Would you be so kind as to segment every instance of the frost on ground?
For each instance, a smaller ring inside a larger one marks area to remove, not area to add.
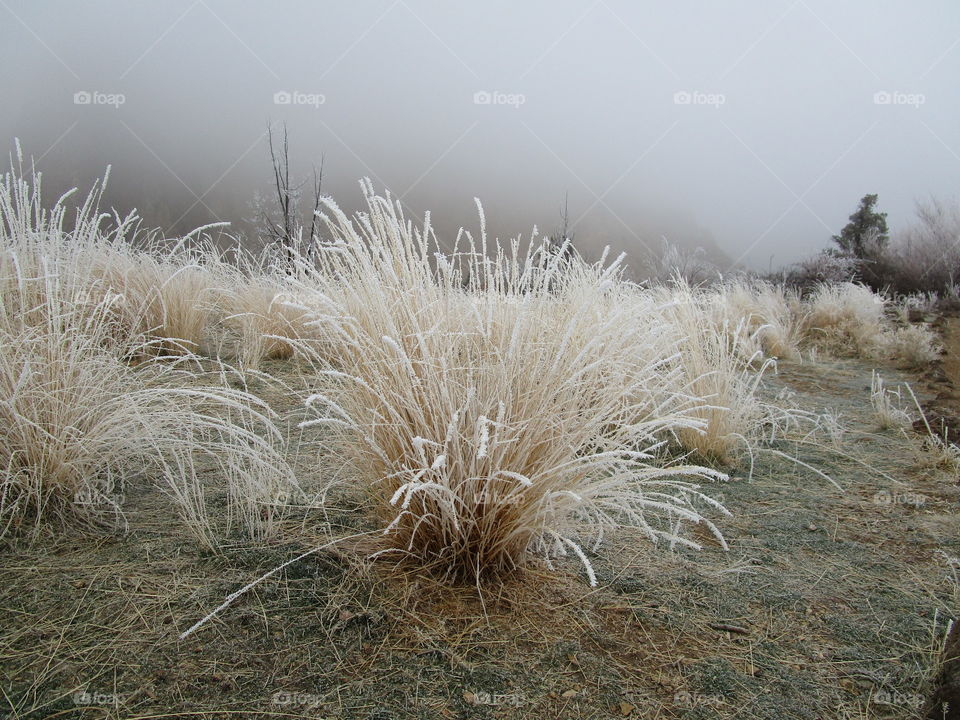
[[[936,336],[925,323],[909,323],[886,299],[852,283],[817,287],[808,297],[776,285],[742,279],[707,288],[632,285],[609,256],[595,265],[538,238],[501,244],[485,237],[482,209],[475,237],[464,231],[452,253],[442,254],[427,221],[418,228],[365,182],[366,211],[347,218],[331,200],[324,203],[325,243],[276,255],[228,257],[199,233],[170,250],[155,242],[134,247],[136,221],[99,214],[96,190],[69,228],[63,203],[44,211],[37,178],[24,181],[22,165],[0,182],[1,398],[0,536],[7,558],[0,572],[0,700],[11,717],[277,716],[388,717],[908,717],[924,700],[958,596],[957,428],[929,400],[960,408],[947,379],[960,383],[956,337],[947,325],[941,375],[915,373],[938,358]]]
[[[958,591],[955,572],[943,558],[960,556],[957,486],[925,462],[915,440],[894,429],[879,431],[870,403],[869,364],[847,360],[812,365],[782,365],[766,391],[772,401],[782,388],[793,392],[792,403],[819,412],[828,407],[845,419],[847,433],[842,452],[803,431],[776,446],[831,475],[844,491],[840,492],[801,466],[760,452],[750,481],[743,470],[721,489],[733,517],[724,523],[729,553],[706,534],[701,552],[679,549],[667,556],[628,533],[617,534],[590,558],[598,579],[596,590],[583,583],[576,558],[563,559],[555,573],[534,570],[478,595],[475,586],[451,586],[414,571],[363,561],[363,547],[340,546],[295,563],[242,598],[198,634],[181,643],[175,636],[245,582],[314,546],[309,531],[263,548],[240,544],[206,554],[168,522],[167,506],[159,492],[141,490],[128,499],[129,535],[92,543],[70,531],[47,543],[8,549],[2,577],[0,654],[7,700],[22,717],[46,717],[59,712],[127,717],[186,708],[215,718],[219,711],[341,717],[609,717],[623,707],[665,717],[908,717],[923,692]],[[326,522],[344,536],[373,529],[356,494],[336,492],[326,507],[289,520],[289,531]],[[264,398],[291,423],[307,415],[283,393],[264,392]],[[78,693],[111,697],[110,705],[76,704]],[[270,369],[294,383],[296,372],[278,362]],[[299,461],[300,482],[311,485],[311,464]],[[227,503],[226,495],[213,495],[209,504]],[[890,369],[888,383],[901,379]]]

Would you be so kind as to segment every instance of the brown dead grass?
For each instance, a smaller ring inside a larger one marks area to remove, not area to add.
[[[735,478],[723,491],[735,517],[724,525],[732,552],[709,545],[699,554],[657,552],[630,532],[619,533],[592,558],[601,586],[589,589],[575,560],[564,561],[554,573],[535,565],[484,589],[446,584],[411,568],[363,560],[362,546],[346,544],[296,563],[247,594],[185,642],[176,636],[249,580],[327,539],[373,529],[369,519],[348,491],[335,495],[325,514],[315,510],[287,520],[284,544],[226,546],[219,556],[200,551],[169,524],[162,498],[146,490],[130,489],[130,534],[97,539],[68,535],[6,548],[0,575],[0,705],[10,718],[489,718],[707,718],[912,717],[910,707],[878,704],[876,698],[908,699],[925,691],[936,636],[953,596],[932,552],[943,545],[958,550],[958,492],[936,470],[915,463],[909,437],[893,432],[876,434],[869,413],[869,367],[840,360],[823,366],[783,366],[771,382],[794,390],[802,407],[840,406],[850,426],[847,459],[806,444],[787,449],[829,473],[845,487],[845,493],[779,458],[759,458],[752,482]],[[923,494],[923,507],[877,504],[879,490]],[[261,389],[293,426],[303,410],[266,384]],[[317,464],[304,443],[296,460],[301,483],[309,489]],[[292,385],[303,382],[291,365],[277,362],[264,367]]]

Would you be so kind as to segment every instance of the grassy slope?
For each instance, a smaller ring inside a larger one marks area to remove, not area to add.
[[[960,555],[960,492],[938,472],[917,464],[911,442],[896,431],[875,432],[869,401],[869,365],[840,360],[813,366],[784,364],[769,389],[793,388],[798,406],[812,410],[839,409],[849,430],[843,450],[875,470],[820,447],[783,443],[780,448],[827,472],[846,489],[843,494],[808,471],[770,454],[758,454],[752,482],[740,471],[721,491],[734,517],[720,524],[732,548],[725,555],[704,532],[704,552],[669,554],[623,532],[592,557],[601,587],[591,591],[575,558],[556,575],[535,568],[478,599],[474,588],[451,590],[380,564],[367,566],[350,546],[305,559],[255,589],[191,638],[180,643],[175,636],[242,584],[309,547],[325,521],[343,535],[370,529],[355,497],[342,493],[327,517],[293,518],[287,544],[257,550],[240,544],[220,555],[201,553],[168,521],[169,507],[151,492],[129,492],[130,534],[93,541],[63,534],[54,541],[6,549],[0,582],[0,709],[14,717],[314,717],[387,718],[423,717],[722,718],[912,717],[908,706],[876,705],[877,695],[907,704],[921,691],[933,659],[934,620],[959,601],[933,553],[939,547]],[[260,384],[259,391],[295,426],[303,411],[286,396]],[[876,492],[921,494],[924,505],[877,503]],[[308,453],[297,459],[300,482],[308,486],[317,466]],[[278,361],[264,367],[297,387],[290,365]],[[742,627],[744,634],[709,627],[718,623]]]

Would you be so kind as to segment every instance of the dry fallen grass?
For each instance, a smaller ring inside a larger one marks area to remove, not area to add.
[[[599,587],[588,588],[574,559],[562,562],[557,573],[532,568],[490,587],[452,586],[420,571],[365,559],[365,545],[353,541],[298,562],[253,590],[184,642],[175,636],[248,580],[333,536],[344,537],[374,529],[356,494],[335,489],[325,511],[311,509],[287,520],[282,544],[227,546],[219,556],[202,553],[167,522],[163,497],[145,489],[129,499],[130,534],[93,541],[68,534],[44,544],[10,546],[2,573],[0,658],[4,692],[14,717],[210,717],[629,717],[877,717],[910,717],[909,706],[920,693],[957,591],[935,550],[958,551],[958,487],[914,459],[915,440],[896,431],[877,433],[867,387],[868,367],[853,360],[813,366],[781,366],[768,392],[790,387],[803,407],[839,407],[849,429],[843,455],[799,436],[781,447],[830,473],[845,489],[841,494],[802,468],[771,457],[759,460],[751,483],[739,475],[722,489],[735,517],[724,524],[732,552],[725,553],[705,535],[703,551],[668,554],[648,548],[633,532],[619,532],[592,559]],[[293,425],[305,414],[285,393],[263,386],[264,397]],[[264,368],[292,385],[302,381],[290,363],[272,362]],[[322,487],[314,465],[300,458],[297,472],[306,487]]]

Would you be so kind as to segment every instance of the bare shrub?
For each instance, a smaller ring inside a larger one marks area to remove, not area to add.
[[[720,279],[720,273],[716,266],[707,259],[705,250],[701,247],[685,248],[669,242],[664,236],[659,254],[649,250],[646,256],[643,268],[648,279],[661,284],[665,284],[678,279],[695,287],[712,283]]]
[[[928,291],[943,291],[956,285],[960,279],[960,204],[932,198],[918,203],[916,208],[917,222],[894,239],[886,249],[883,257],[887,283],[899,293],[904,294]]]

